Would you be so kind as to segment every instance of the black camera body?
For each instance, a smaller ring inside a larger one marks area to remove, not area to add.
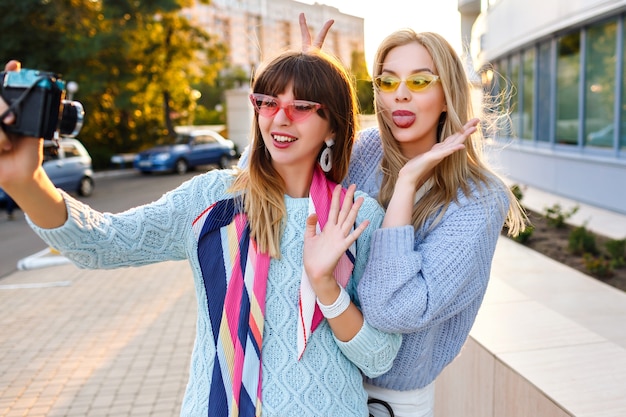
[[[11,124],[0,124],[6,132],[26,136],[48,139],[54,138],[56,132],[65,137],[72,137],[77,135],[82,127],[84,116],[84,111],[81,103],[65,99],[65,82],[53,73],[29,69],[22,69],[18,71],[10,71],[0,72],[0,95],[9,106],[11,111],[15,116],[15,122]]]

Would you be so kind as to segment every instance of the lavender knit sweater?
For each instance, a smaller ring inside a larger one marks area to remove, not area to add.
[[[402,345],[391,370],[376,378],[365,378],[373,385],[396,390],[410,390],[424,387],[435,380],[444,367],[458,355],[470,331],[486,290],[496,243],[504,222],[508,206],[508,199],[505,186],[484,186],[479,190],[476,184],[470,184],[472,192],[468,199],[460,189],[456,201],[449,206],[442,219],[432,230],[428,230],[433,218],[417,231],[411,226],[378,229],[372,236],[369,261],[358,288],[361,305],[366,321],[382,331],[403,333]],[[382,178],[379,167],[382,156],[382,148],[378,128],[371,128],[362,132],[354,147],[350,172],[344,184],[356,183],[357,188],[377,198]]]

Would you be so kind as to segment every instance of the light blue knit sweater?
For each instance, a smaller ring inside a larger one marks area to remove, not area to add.
[[[415,232],[412,226],[379,229],[374,232],[370,249],[370,258],[358,290],[365,319],[372,325],[384,331],[404,333],[402,345],[390,371],[374,379],[366,378],[373,385],[396,390],[408,390],[422,388],[432,382],[439,374],[459,353],[473,324],[487,287],[494,251],[509,206],[505,185],[494,179],[494,183],[479,190],[476,184],[470,184],[472,192],[468,199],[460,189],[457,195],[458,201],[451,204],[434,230],[427,231],[434,218],[429,219],[424,226]],[[355,145],[346,184],[355,183],[357,187],[374,197],[378,197],[382,176],[379,168],[382,155],[381,139],[377,128],[370,128],[361,133]]]
[[[366,394],[363,388],[361,371],[367,375],[377,376],[390,369],[401,342],[401,335],[380,332],[366,324],[350,342],[342,343],[335,338],[325,319],[310,338],[302,359],[298,361],[296,334],[298,293],[302,266],[303,239],[308,209],[308,198],[284,198],[288,213],[281,241],[281,259],[271,259],[267,288],[265,325],[262,351],[263,417],[367,416]],[[198,306],[197,331],[191,359],[189,380],[180,416],[206,416],[214,353],[214,346],[203,279],[198,261],[196,240],[191,226],[194,219],[215,201],[229,197],[226,191],[232,180],[230,171],[211,171],[188,181],[155,202],[114,215],[95,211],[65,194],[70,219],[57,229],[42,229],[30,223],[39,236],[82,268],[110,268],[142,265],[161,261],[188,259],[194,276]],[[374,200],[361,193],[367,198],[360,211],[357,223],[369,218],[371,224],[358,240],[355,270],[347,289],[353,299],[357,300],[356,289],[368,257],[371,234],[381,223],[384,212]]]

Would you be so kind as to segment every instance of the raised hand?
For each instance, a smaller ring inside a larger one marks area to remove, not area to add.
[[[11,135],[11,138],[0,128],[0,185],[6,193],[10,195],[24,213],[28,214],[31,221],[43,228],[53,228],[61,225],[67,220],[67,210],[62,196],[47,176],[42,166],[43,156],[43,139]],[[20,64],[16,61],[11,61],[4,66],[7,71],[20,70]],[[0,98],[0,115],[8,109],[7,103]],[[9,114],[3,118],[3,123],[14,123],[14,115]]]
[[[33,177],[33,172],[37,170],[41,163],[39,156],[39,141],[34,138],[8,136],[5,131],[0,128],[0,186],[6,185],[5,182],[17,182],[29,180]],[[16,71],[20,70],[21,66],[20,62],[11,59],[5,66],[5,71]],[[6,124],[12,124],[15,120],[15,115],[8,111],[2,121]],[[0,114],[5,114],[8,108],[8,104],[0,97]]]
[[[356,185],[350,185],[341,204],[341,186],[337,185],[333,192],[328,220],[320,234],[316,234],[317,215],[313,214],[307,218],[304,242],[304,265],[312,287],[319,299],[324,302],[324,292],[328,290],[332,291],[338,289],[333,273],[340,258],[345,252],[357,239],[369,224],[367,220],[355,227],[355,223],[359,209],[363,202],[363,197],[354,200]],[[331,304],[334,298],[327,302]]]
[[[465,148],[465,142],[468,137],[476,131],[479,120],[475,118],[466,123],[461,131],[454,133],[435,145],[428,151],[409,160],[400,171],[399,176],[408,181],[416,186],[425,181],[424,176],[427,174],[446,157],[456,152]]]
[[[411,224],[412,211],[415,203],[414,198],[417,190],[428,178],[433,168],[446,157],[465,148],[465,140],[475,131],[479,120],[473,119],[464,125],[462,130],[449,136],[441,142],[436,144],[428,151],[409,160],[400,171],[394,188],[394,192],[387,207],[382,227],[397,227]]]
[[[299,22],[301,31],[302,43],[302,52],[307,52],[313,49],[321,49],[323,45],[326,36],[330,28],[333,25],[334,21],[333,19],[326,21],[322,28],[315,38],[315,40],[312,44],[312,39],[309,30],[304,13],[300,13],[299,18]]]

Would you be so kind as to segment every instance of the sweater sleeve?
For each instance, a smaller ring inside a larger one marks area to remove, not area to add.
[[[351,156],[351,161],[348,173],[343,183],[346,187],[355,183],[358,189],[365,192],[373,198],[377,198],[382,178],[382,174],[380,170],[380,164],[382,157],[382,147],[378,129],[376,128],[369,128],[360,132],[358,137],[354,144]]]
[[[370,258],[363,278],[360,282],[358,290],[365,319],[376,328],[389,332],[412,333],[446,320],[461,311],[478,298],[482,299],[486,290],[494,251],[505,218],[508,202],[504,192],[492,190],[481,194],[474,190],[474,194],[469,199],[459,192],[458,202],[450,205],[439,222],[430,230],[426,227],[416,233],[412,226],[378,229],[372,238]]]
[[[193,241],[192,222],[196,213],[213,201],[212,196],[223,194],[225,174],[216,171],[188,180],[176,189],[165,194],[155,202],[133,208],[119,214],[103,213],[93,209],[63,192],[69,218],[62,226],[52,229],[44,229],[37,226],[27,218],[30,226],[50,247],[58,250],[81,268],[100,269],[143,265],[168,260],[182,260],[188,257],[187,250]]]
[[[401,344],[401,335],[384,332],[374,328],[365,321],[364,324],[356,336],[349,341],[343,342],[335,338],[336,342],[343,354],[357,366],[366,376],[375,377],[383,374],[391,368]],[[357,287],[366,265],[368,256],[372,232],[381,225],[384,213],[382,209],[374,200],[367,197],[361,209],[357,223],[369,218],[370,224],[357,241],[357,255],[352,277],[347,287],[347,291],[350,295],[353,302],[359,307]]]

